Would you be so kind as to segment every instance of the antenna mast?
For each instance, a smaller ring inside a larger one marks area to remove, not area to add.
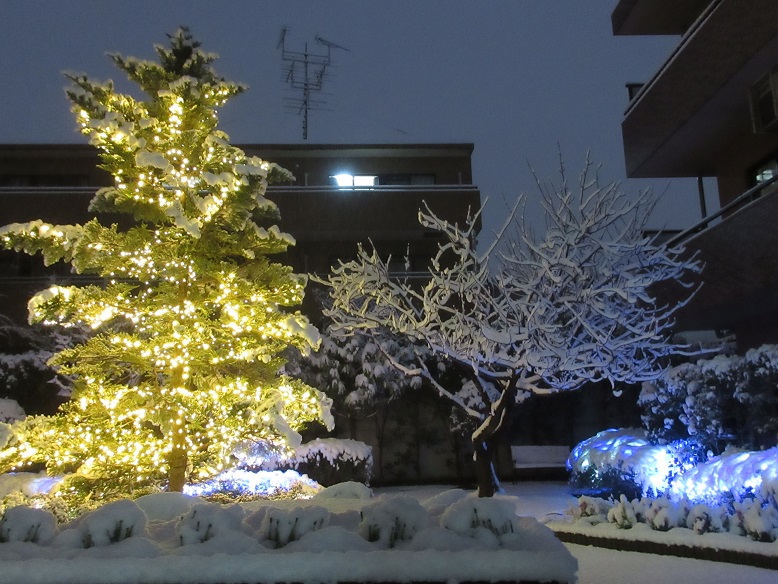
[[[277,48],[281,48],[284,80],[297,94],[294,98],[284,98],[286,108],[298,114],[303,116],[302,132],[304,141],[308,136],[308,111],[323,110],[321,106],[326,103],[323,99],[313,97],[312,93],[321,92],[325,76],[329,76],[328,68],[331,64],[331,54],[333,49],[349,50],[344,47],[328,41],[317,35],[314,39],[316,43],[326,47],[326,54],[309,52],[307,41],[302,52],[287,50],[285,43],[285,39],[288,28],[283,26]]]

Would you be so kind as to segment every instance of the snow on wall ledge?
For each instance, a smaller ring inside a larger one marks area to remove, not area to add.
[[[66,561],[38,559],[4,562],[0,582],[18,584],[130,584],[197,584],[254,582],[264,584],[287,582],[315,583],[324,582],[552,582],[575,582],[576,562],[569,554],[509,551],[505,550],[486,552],[480,551],[458,552],[430,550],[417,552],[384,550],[369,552],[308,552],[272,554],[268,553],[230,555],[222,553],[209,556],[174,556],[151,558],[126,557],[116,558],[99,558],[83,556]]]

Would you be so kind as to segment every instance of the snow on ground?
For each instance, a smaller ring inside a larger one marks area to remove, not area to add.
[[[685,584],[709,584],[713,582],[728,584],[775,584],[778,580],[778,572],[763,568],[725,563],[613,550],[573,544],[563,544],[578,560],[577,584],[660,584],[681,582]],[[506,495],[517,497],[517,510],[519,514],[532,516],[542,521],[563,521],[568,506],[577,504],[577,498],[572,496],[568,484],[561,482],[504,482],[503,486]],[[771,546],[774,555],[778,555],[778,542],[767,544],[751,541],[746,538],[732,536],[734,547],[765,550],[765,546]],[[442,487],[425,486],[415,487],[384,489],[378,492],[402,492],[426,498]],[[612,536],[626,538],[636,535],[628,530],[615,530]],[[700,543],[700,536],[692,532],[684,535],[689,541]]]
[[[673,583],[692,584],[774,584],[778,579],[776,571],[753,567],[683,558],[620,551],[570,544],[565,545],[579,561],[578,584],[669,584]]]
[[[473,492],[439,487],[424,494],[391,492],[364,498],[372,493],[348,483],[326,489],[319,495],[304,501],[264,501],[241,505],[217,505],[189,495],[165,493],[109,503],[62,526],[53,534],[53,523],[41,529],[41,510],[25,508],[23,513],[6,515],[0,529],[0,583],[119,584],[269,582],[292,582],[467,581],[574,581],[578,563],[552,531],[533,517],[517,517],[515,497],[477,498]]]
[[[578,560],[578,584],[661,584],[666,582],[774,584],[778,579],[776,571],[746,566],[612,550],[557,542],[537,520],[516,520],[506,509],[514,509],[519,515],[548,520],[561,520],[567,508],[578,501],[570,495],[566,484],[549,482],[504,483],[507,497],[492,508],[477,509],[480,524],[467,518],[474,507],[461,504],[471,494],[441,486],[378,489],[370,500],[363,489],[337,487],[309,501],[277,501],[272,506],[255,503],[213,509],[196,498],[173,494],[154,495],[137,501],[146,518],[125,502],[91,520],[78,520],[59,532],[49,547],[19,540],[0,544],[0,583],[168,583],[194,583],[264,581],[370,581],[390,577],[399,581],[517,580],[520,568],[525,578],[570,577],[572,563],[568,551]],[[367,516],[372,526],[369,530],[360,512],[368,505],[373,509]],[[127,517],[127,522],[118,527],[111,516]],[[615,537],[629,537],[632,530],[618,530]],[[372,543],[359,534],[360,528],[375,539]],[[83,549],[85,539],[91,539],[92,547]],[[778,554],[778,543],[754,545],[773,546]],[[391,501],[381,509],[380,501]]]

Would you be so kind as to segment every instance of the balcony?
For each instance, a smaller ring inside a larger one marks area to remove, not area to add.
[[[439,217],[454,221],[462,221],[469,210],[474,213],[480,208],[480,192],[475,185],[377,186],[349,187],[327,186],[302,187],[296,186],[272,187],[268,189],[268,197],[279,206],[284,225],[300,242],[313,241],[375,241],[388,240],[406,242],[425,238],[427,232],[418,223],[418,212],[425,202]]]
[[[749,87],[778,63],[778,3],[773,0],[751,0],[747,11],[738,0],[719,0],[711,2],[681,38],[680,44],[650,81],[646,83],[630,102],[622,124],[627,172],[629,177],[678,177],[715,175],[742,143],[748,142],[752,152],[768,151],[778,147],[778,134],[753,136],[748,98]]]
[[[612,27],[614,35],[668,35],[683,34],[712,0],[620,0],[612,13]]]
[[[681,309],[677,315],[679,330],[701,330],[742,328],[743,323],[765,324],[778,317],[778,234],[773,218],[778,217],[778,175],[772,179],[744,193],[729,205],[697,225],[673,237],[667,245],[684,245],[688,253],[696,253],[705,266],[700,278],[702,286],[689,304]],[[680,290],[665,290],[660,296],[671,303]]]

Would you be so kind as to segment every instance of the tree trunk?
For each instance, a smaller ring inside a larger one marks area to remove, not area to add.
[[[479,497],[490,497],[501,490],[494,466],[494,460],[500,438],[501,431],[506,420],[508,411],[515,399],[518,377],[514,375],[498,399],[492,406],[491,412],[486,418],[480,427],[473,433],[474,458]]]
[[[494,436],[491,436],[485,440],[474,443],[474,458],[479,497],[491,497],[500,490],[500,485],[494,467],[494,457],[496,450],[496,440],[493,440]]]
[[[376,442],[377,450],[375,459],[375,463],[378,469],[378,480],[379,484],[384,484],[384,450],[386,427],[388,416],[386,412],[387,408],[379,407],[374,415],[374,420],[376,435]]]
[[[172,448],[169,457],[168,464],[169,468],[168,473],[168,491],[173,492],[181,492],[186,482],[186,471],[188,460],[186,445],[186,428],[184,420],[176,420],[173,425],[172,438]]]

